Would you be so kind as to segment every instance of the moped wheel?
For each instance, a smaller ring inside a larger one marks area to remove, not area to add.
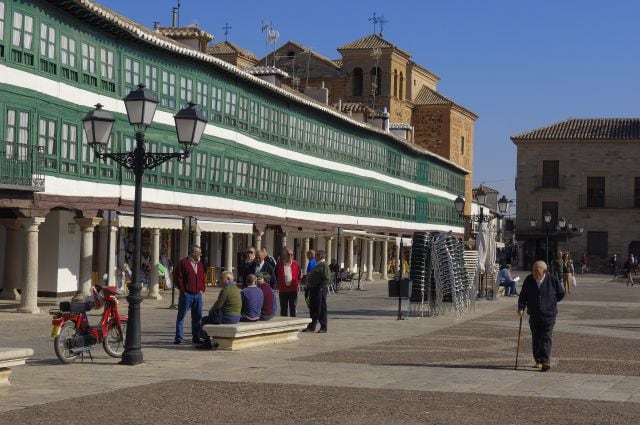
[[[79,354],[72,354],[70,347],[69,340],[77,336],[78,331],[75,323],[71,321],[67,321],[62,327],[58,336],[55,337],[54,342],[54,348],[56,355],[62,362],[67,364],[72,363],[77,360]]]
[[[109,327],[108,334],[104,337],[103,342],[103,346],[106,353],[110,356],[116,358],[121,358],[124,350],[125,341],[126,337],[126,322],[122,322],[119,328],[115,322],[112,322]]]

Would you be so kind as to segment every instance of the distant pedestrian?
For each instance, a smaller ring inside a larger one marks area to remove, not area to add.
[[[280,304],[280,315],[285,316],[296,317],[296,309],[299,285],[300,283],[300,270],[296,261],[293,257],[293,251],[289,248],[285,246],[283,257],[278,264],[277,269],[277,286]]]
[[[617,262],[617,254],[614,254],[611,258],[609,262],[610,269],[610,273],[613,277],[614,280],[616,278]]]
[[[306,252],[307,259],[308,257],[309,262],[305,271],[306,274],[310,273],[315,267],[317,263],[316,256],[316,254],[314,250],[310,250]]]
[[[588,257],[586,253],[583,253],[583,255],[581,259],[581,275],[583,275],[585,271],[588,272],[589,272],[588,263]]]
[[[529,323],[532,335],[533,356],[535,361],[535,367],[544,372],[550,369],[550,360],[552,345],[552,334],[557,314],[557,303],[563,299],[565,294],[561,284],[554,276],[547,272],[547,264],[541,260],[534,263],[532,273],[524,280],[518,301],[518,316],[522,317],[526,308],[529,318]]]
[[[200,246],[194,245],[190,249],[189,256],[179,262],[175,270],[175,283],[180,293],[178,303],[178,310],[176,322],[175,338],[174,343],[180,345],[183,341],[183,324],[188,309],[191,314],[192,339],[194,343],[200,343],[200,331],[202,315],[202,295],[205,290],[205,283],[204,266],[200,260],[201,254]]]
[[[328,289],[331,279],[331,272],[325,258],[325,252],[320,250],[316,252],[315,258],[317,263],[313,270],[307,276],[306,283],[309,290],[309,306],[311,322],[303,332],[314,332],[318,322],[320,325],[319,333],[327,333],[327,299]]]
[[[563,283],[564,289],[566,294],[571,294],[572,280],[574,272],[573,264],[570,258],[568,253],[564,253],[562,257],[563,261]]]
[[[629,258],[624,262],[623,266],[623,270],[624,276],[627,281],[627,286],[634,286],[633,274],[634,268],[634,261],[633,254],[629,254]]]

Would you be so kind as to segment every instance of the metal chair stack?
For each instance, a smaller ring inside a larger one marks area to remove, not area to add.
[[[411,287],[410,302],[415,303],[420,303],[420,310],[424,314],[424,304],[429,298],[429,291],[430,287],[432,270],[431,263],[431,255],[432,237],[428,233],[420,232],[413,233],[410,263],[409,278],[411,282]]]

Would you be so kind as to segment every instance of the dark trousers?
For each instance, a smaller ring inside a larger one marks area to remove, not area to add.
[[[536,363],[549,364],[552,346],[552,334],[555,323],[555,318],[551,319],[546,319],[531,317],[529,319],[529,323],[532,334],[532,340],[533,356]]]
[[[230,316],[223,313],[222,309],[218,309],[203,318],[201,322],[200,333],[200,337],[206,341],[210,338],[204,330],[204,325],[213,324],[217,325],[220,324],[234,324],[240,322],[240,316]]]
[[[307,328],[314,331],[318,322],[322,331],[327,329],[327,301],[328,288],[309,288],[309,303],[310,317],[312,321]]]
[[[289,292],[279,292],[279,298],[281,310],[280,315],[285,316],[296,317],[296,308],[298,293],[297,291],[293,291]]]

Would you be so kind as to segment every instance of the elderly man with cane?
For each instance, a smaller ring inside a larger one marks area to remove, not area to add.
[[[529,316],[529,323],[532,335],[533,356],[535,361],[534,367],[544,372],[550,370],[550,359],[552,344],[552,334],[557,314],[557,302],[561,301],[565,295],[564,289],[556,277],[547,272],[547,264],[543,261],[534,262],[532,273],[524,280],[518,301],[518,313],[521,325],[525,307]],[[518,351],[519,347],[520,333],[518,339]],[[517,367],[517,355],[516,357],[516,369]]]

